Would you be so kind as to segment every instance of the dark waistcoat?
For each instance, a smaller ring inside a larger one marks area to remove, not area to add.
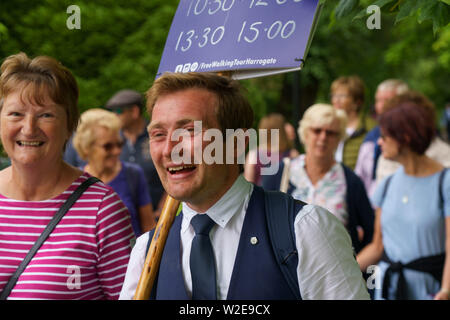
[[[265,215],[264,194],[262,189],[255,187],[251,196],[244,221],[227,296],[227,300],[274,300],[278,299],[289,300],[295,299],[276,261],[270,242],[268,229]],[[185,288],[182,273],[180,242],[180,233],[182,217],[182,213],[175,219],[168,236],[162,258],[157,281],[154,286],[152,297],[161,300],[183,300],[190,299]],[[252,237],[256,237],[259,241],[254,245],[250,241]]]

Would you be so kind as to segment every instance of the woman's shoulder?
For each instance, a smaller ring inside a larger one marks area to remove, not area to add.
[[[113,188],[99,180],[95,182],[88,187],[84,193],[84,194],[99,197],[104,197],[115,192]],[[68,190],[70,193],[76,190],[76,188],[82,184],[82,183],[88,179],[93,176],[88,173],[88,172],[82,172],[82,173],[71,185]]]
[[[293,168],[297,168],[304,167],[305,158],[305,154],[299,154],[299,155],[291,159],[290,164],[292,169]]]
[[[382,199],[386,196],[388,189],[391,184],[395,185],[393,186],[396,186],[391,189],[395,191],[398,190],[403,186],[406,184],[411,183],[407,181],[404,180],[408,178],[404,172],[404,171],[402,166],[396,169],[394,173],[391,174],[384,177],[378,182],[377,183],[373,198],[378,198]]]
[[[348,185],[353,184],[359,184],[363,186],[363,183],[360,177],[351,169],[347,166],[340,162],[338,166],[333,166],[339,168],[344,174],[344,175],[346,182]]]

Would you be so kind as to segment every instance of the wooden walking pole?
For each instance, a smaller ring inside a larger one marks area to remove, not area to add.
[[[176,215],[180,202],[179,200],[176,200],[169,195],[167,195],[166,199],[151,242],[140,278],[136,290],[133,300],[148,300],[158,271],[167,237]]]

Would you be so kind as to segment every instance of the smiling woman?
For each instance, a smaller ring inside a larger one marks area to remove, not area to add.
[[[116,299],[121,287],[130,251],[130,241],[133,236],[127,210],[116,193],[111,188],[100,182],[96,182],[88,187],[77,202],[73,204],[42,245],[20,275],[17,282],[9,284],[13,274],[43,231],[59,209],[75,191],[90,175],[70,166],[63,161],[63,152],[67,141],[78,124],[79,114],[77,107],[78,99],[78,89],[75,79],[68,69],[52,58],[43,56],[30,59],[23,53],[7,57],[1,66],[0,87],[0,138],[12,165],[0,171],[0,290],[11,287],[11,292],[1,294],[9,299]]]
[[[152,206],[152,202],[144,172],[139,165],[128,162],[120,161],[120,156],[124,142],[120,134],[121,122],[119,117],[113,112],[97,108],[93,108],[88,110],[81,115],[81,120],[73,139],[74,146],[81,158],[88,163],[83,169],[92,175],[97,177],[116,191],[129,210],[132,224],[136,237],[140,236],[144,232],[148,231],[154,227],[156,222]]]

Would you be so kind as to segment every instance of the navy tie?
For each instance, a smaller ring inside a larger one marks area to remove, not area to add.
[[[191,224],[194,229],[196,234],[192,242],[190,257],[190,265],[192,281],[192,300],[217,300],[216,275],[214,254],[209,236],[209,232],[215,223],[207,214],[198,214],[191,219]]]

